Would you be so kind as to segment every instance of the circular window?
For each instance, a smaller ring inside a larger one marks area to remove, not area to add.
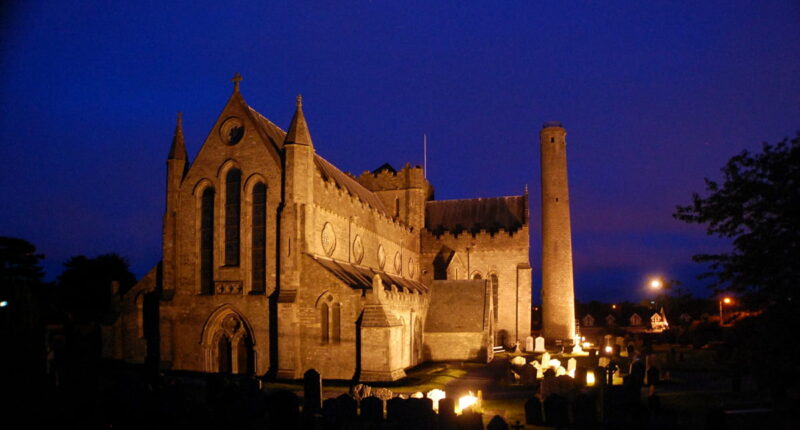
[[[244,135],[244,126],[241,120],[236,117],[231,117],[224,121],[220,128],[220,137],[223,142],[228,145],[234,145],[242,139]]]
[[[384,248],[382,245],[379,245],[377,253],[378,265],[380,269],[384,269],[385,264],[386,260],[386,256]]]
[[[326,222],[322,230],[321,237],[321,241],[324,252],[329,256],[333,253],[336,244],[336,240],[335,233],[331,224]]]
[[[402,258],[399,251],[395,254],[394,261],[394,268],[396,273],[398,274],[402,274]]]
[[[356,236],[353,242],[353,259],[356,264],[360,264],[363,258],[364,253],[364,249],[362,241],[360,236]]]

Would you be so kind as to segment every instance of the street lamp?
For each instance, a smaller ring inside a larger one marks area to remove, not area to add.
[[[652,278],[649,283],[650,288],[654,290],[659,290],[663,288],[663,281],[659,278]]]
[[[720,326],[725,326],[723,316],[723,305],[729,305],[733,303],[733,299],[730,297],[723,297],[719,302],[720,324]]]

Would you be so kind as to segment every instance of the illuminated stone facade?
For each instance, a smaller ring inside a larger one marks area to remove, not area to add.
[[[157,361],[163,369],[271,375],[281,378],[299,378],[311,367],[328,379],[393,380],[403,377],[406,369],[434,357],[426,353],[426,324],[436,270],[449,282],[483,279],[487,292],[470,295],[484,306],[487,297],[494,297],[493,318],[480,321],[479,336],[437,332],[433,339],[458,338],[467,352],[461,359],[487,360],[491,355],[492,339],[499,336],[507,345],[530,334],[530,279],[527,195],[494,199],[464,200],[454,205],[480,212],[461,214],[469,223],[455,227],[431,217],[434,193],[421,168],[408,166],[398,171],[387,165],[356,177],[342,172],[316,153],[298,96],[296,113],[286,133],[246,104],[236,82],[234,91],[194,160],[188,161],[179,120],[167,163],[167,194],[163,228],[163,260],[122,298],[122,314],[114,328],[113,356],[131,362]],[[479,211],[487,200],[498,219]],[[446,311],[454,318],[461,318],[455,305]],[[449,255],[445,263],[435,259],[443,252]]]

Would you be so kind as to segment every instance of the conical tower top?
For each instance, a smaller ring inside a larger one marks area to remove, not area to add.
[[[313,146],[312,140],[310,134],[307,123],[304,116],[302,108],[302,96],[298,94],[296,101],[296,110],[285,138],[285,144],[293,144]]]
[[[184,138],[182,127],[182,113],[178,111],[176,126],[173,139],[169,153],[168,159],[172,159],[187,160],[187,155],[185,147]]]

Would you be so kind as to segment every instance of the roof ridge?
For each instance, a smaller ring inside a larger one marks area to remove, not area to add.
[[[426,204],[435,203],[455,202],[459,201],[478,200],[502,199],[511,198],[521,198],[526,196],[522,194],[520,195],[508,195],[504,196],[484,197],[467,198],[457,199],[432,200],[427,201]]]

